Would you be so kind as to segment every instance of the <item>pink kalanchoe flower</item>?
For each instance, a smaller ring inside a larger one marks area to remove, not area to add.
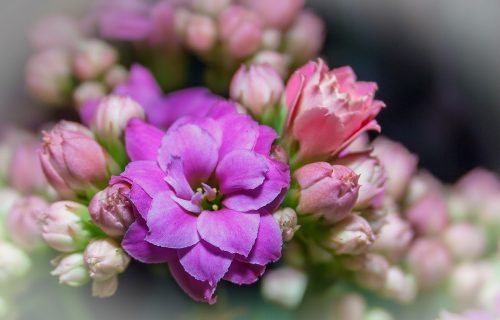
[[[323,243],[325,247],[332,249],[335,253],[340,254],[358,255],[366,252],[368,248],[372,245],[375,240],[375,236],[368,222],[360,216],[356,214],[352,214],[335,225],[329,232],[328,237]]]
[[[48,203],[42,198],[35,196],[31,196],[20,199],[16,202],[8,212],[7,221],[7,227],[9,235],[13,242],[24,249],[33,249],[40,243],[41,237],[41,229],[39,224],[43,211],[48,207]]]
[[[387,193],[396,200],[398,200],[404,195],[411,178],[414,174],[417,168],[418,160],[417,156],[411,153],[401,144],[383,137],[379,137],[373,142],[374,154],[382,163],[386,169],[387,177]]]
[[[298,156],[300,161],[309,160],[322,160],[336,154],[362,133],[368,130],[380,130],[375,118],[380,110],[384,107],[384,103],[373,98],[378,85],[371,82],[358,82],[354,73],[350,67],[345,67],[329,70],[327,65],[321,59],[316,62],[310,62],[295,72],[287,83],[286,92],[286,102],[289,112],[286,128],[287,135],[292,139],[298,141],[300,147]]]
[[[265,64],[269,65],[275,69],[279,74],[282,78],[286,78],[288,75],[290,63],[290,57],[286,54],[274,51],[261,51],[255,55],[252,60],[252,63],[257,64]]]
[[[357,209],[378,208],[382,205],[383,198],[385,193],[385,184],[387,179],[384,167],[377,158],[369,154],[369,152],[361,152],[345,156],[336,161],[335,164],[347,166],[360,176],[358,182],[360,186],[358,198],[355,206]]]
[[[232,78],[230,90],[231,98],[237,101],[250,111],[254,116],[261,116],[266,112],[266,108],[272,108],[277,106],[282,96],[284,89],[283,81],[281,77],[274,68],[266,64],[252,64],[248,68],[243,64]]]
[[[220,38],[222,42],[229,54],[237,58],[243,58],[254,53],[260,47],[263,32],[261,19],[255,13],[244,7],[236,5],[233,5],[224,10],[223,12],[219,17],[219,30]]]
[[[398,213],[390,212],[386,217],[383,225],[379,233],[375,242],[371,248],[371,251],[382,254],[391,262],[398,262],[404,255],[413,239],[414,233],[411,225],[400,217]]]
[[[297,17],[304,4],[305,0],[276,0],[271,2],[266,0],[244,0],[242,2],[253,10],[261,17],[268,28],[281,29],[286,29]],[[311,34],[312,38],[315,35]]]
[[[300,191],[299,202],[297,207],[297,211],[302,214],[311,214],[315,216],[322,217],[328,222],[333,224],[347,217],[351,212],[357,200],[359,190],[358,177],[355,172],[345,166],[337,165],[331,165],[325,162],[319,162],[306,165],[297,170],[294,175],[299,185]]]
[[[49,182],[60,195],[65,198],[87,197],[91,196],[100,189],[100,187],[106,184],[112,172],[116,171],[116,164],[94,138],[92,132],[80,124],[66,121],[62,121],[49,132],[44,133],[43,141],[40,153],[40,158],[43,170]]]
[[[168,263],[173,276],[182,288],[194,299],[211,303],[215,302],[214,293],[218,283],[223,279],[239,284],[249,284],[257,281],[268,263],[275,261],[280,258],[282,241],[281,230],[271,214],[280,204],[289,187],[289,173],[287,165],[270,158],[271,145],[278,135],[268,127],[259,125],[248,117],[237,113],[234,105],[206,99],[202,109],[175,122],[166,133],[139,120],[131,120],[126,133],[127,152],[132,160],[123,173],[112,182],[126,181],[132,184],[130,198],[139,214],[125,235],[122,245],[130,256],[145,263]],[[186,95],[183,100],[188,104],[190,99],[200,99],[191,95]]]
[[[110,186],[104,190],[96,194],[89,205],[89,210],[92,220],[92,222],[102,229],[108,236],[117,237],[123,236],[128,228],[135,220],[132,204],[128,198],[130,191],[130,186],[125,183],[117,183]]]
[[[483,229],[475,225],[468,223],[457,223],[449,226],[445,231],[443,237],[443,241],[447,246],[454,258],[461,260],[476,260],[482,257],[486,249],[486,235]]]

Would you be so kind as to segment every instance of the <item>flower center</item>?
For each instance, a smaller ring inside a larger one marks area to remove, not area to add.
[[[196,194],[201,195],[200,202],[199,201],[200,206],[203,210],[212,211],[216,211],[222,208],[222,196],[220,192],[215,188],[209,186],[203,183],[202,187],[198,187],[196,190]]]

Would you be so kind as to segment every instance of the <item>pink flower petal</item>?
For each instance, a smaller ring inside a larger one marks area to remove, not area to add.
[[[202,281],[208,281],[209,284],[216,285],[225,274],[226,274],[233,259],[233,255],[222,251],[202,240],[199,243],[189,248],[178,250],[178,254],[180,262],[186,271],[197,280]]]
[[[193,299],[200,302],[208,302],[209,304],[213,304],[216,302],[216,298],[214,296],[216,285],[211,285],[205,281],[201,281],[197,280],[191,276],[185,271],[183,267],[177,260],[173,262],[169,263],[169,269],[173,277],[181,288]]]
[[[158,150],[164,133],[155,127],[150,125],[139,119],[132,119],[128,124],[125,133],[126,150],[131,161],[146,160],[156,161]]]
[[[264,157],[252,151],[242,150],[236,150],[227,154],[219,163],[216,169],[216,176],[222,193],[226,194],[240,190],[249,190],[254,189],[262,184],[265,178],[265,173],[269,170],[266,161]]]
[[[268,263],[277,261],[281,257],[282,239],[281,231],[277,223],[271,214],[267,213],[261,215],[261,219],[259,228],[259,232],[254,246],[248,257],[241,260],[252,264],[265,265]]]
[[[167,192],[156,195],[153,199],[152,205],[147,218],[147,222],[150,232],[145,239],[151,243],[161,247],[172,248],[185,248],[198,243],[199,239],[197,231],[197,217],[194,215],[185,211],[176,203],[171,198],[172,193]]]
[[[165,174],[158,166],[155,161],[135,161],[128,164],[124,172],[120,175],[127,181],[131,183],[139,185],[149,196],[154,197],[156,194],[170,190],[167,184],[164,180]]]
[[[222,250],[230,253],[234,253],[247,256],[251,250],[257,237],[259,226],[260,216],[257,212],[253,213],[242,213],[227,209],[223,209],[218,211],[204,211],[198,218],[198,231],[202,239]]]
[[[190,124],[186,124],[169,130],[164,138],[159,152],[159,156],[158,160],[161,168],[166,169],[172,158],[177,157],[181,158],[185,175],[188,181],[191,186],[199,186],[203,182],[208,180],[216,166],[218,159],[218,147],[215,139],[209,133],[198,126]]]
[[[253,190],[240,191],[227,195],[223,202],[225,206],[231,209],[242,212],[254,210],[258,210],[274,202],[282,193],[282,192],[288,188],[290,180],[290,174],[287,166],[280,162],[267,159],[269,170],[266,174],[266,179],[262,185]]]
[[[254,151],[258,153],[263,155],[268,156],[271,150],[271,147],[274,141],[278,138],[278,134],[271,127],[260,125],[259,128],[259,134],[256,143],[254,147]]]
[[[142,218],[146,219],[152,202],[152,197],[147,194],[141,187],[136,184],[133,184],[129,195],[131,201],[134,206],[139,214]]]
[[[240,114],[231,114],[218,119],[223,133],[223,140],[219,152],[220,158],[223,158],[225,154],[236,149],[253,150],[259,134],[259,125],[248,117]]]
[[[177,196],[185,200],[190,200],[194,193],[186,178],[181,158],[177,157],[172,157],[169,162],[167,166],[167,175],[164,180],[173,188]]]
[[[172,249],[159,247],[145,241],[148,229],[144,221],[140,218],[131,225],[125,235],[121,245],[126,252],[132,257],[137,260],[144,263],[163,263],[174,260],[177,256],[176,251]]]
[[[246,285],[254,283],[262,276],[265,271],[266,267],[261,265],[251,264],[235,260],[234,260],[231,265],[228,271],[224,277],[224,280],[226,280],[236,284],[241,285],[245,284]]]

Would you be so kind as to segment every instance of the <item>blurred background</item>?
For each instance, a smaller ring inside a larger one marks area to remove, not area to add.
[[[384,135],[401,142],[420,157],[420,165],[447,182],[453,182],[467,171],[477,166],[482,166],[500,173],[500,15],[500,0],[309,0],[307,4],[324,18],[328,27],[327,43],[323,55],[331,66],[352,65],[360,79],[375,81],[379,84],[378,98],[388,105],[379,118]],[[121,277],[121,288],[114,298],[104,301],[91,298],[89,291],[58,286],[55,280],[44,276],[49,270],[39,270],[40,280],[26,295],[25,319],[132,319],[199,318],[208,316],[205,307],[191,304],[177,286],[159,268],[158,275],[143,271],[144,266],[134,265],[132,270]],[[52,13],[80,13],[88,4],[88,0],[17,0],[3,2],[0,12],[0,40],[2,44],[0,59],[0,125],[13,124],[36,125],[44,116],[44,110],[37,108],[24,89],[23,79],[24,65],[30,53],[27,34],[37,19]],[[273,318],[289,318],[292,313],[254,299],[259,287],[237,288],[233,286],[220,293],[219,304],[212,310],[214,319],[234,318],[255,304],[264,306],[246,316],[252,318],[263,318],[272,311]],[[47,297],[51,297],[52,307],[47,302]],[[179,313],[188,308],[190,314]],[[226,308],[230,301],[231,308]]]

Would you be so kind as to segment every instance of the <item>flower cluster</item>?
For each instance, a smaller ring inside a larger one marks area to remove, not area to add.
[[[91,281],[93,296],[108,297],[117,291],[119,274],[125,272],[131,262],[163,266],[188,296],[197,301],[215,304],[219,284],[224,281],[239,285],[255,284],[262,276],[262,296],[292,309],[301,303],[308,287],[334,288],[322,298],[335,300],[331,314],[340,319],[392,319],[387,311],[370,306],[360,292],[370,291],[384,299],[410,304],[421,294],[435,292],[452,297],[445,308],[457,312],[482,309],[488,314],[497,312],[500,289],[497,270],[500,181],[493,173],[478,168],[452,186],[446,186],[424,170],[418,170],[418,158],[400,144],[385,137],[369,138],[381,130],[376,118],[386,105],[376,98],[377,83],[360,81],[350,66],[331,69],[323,59],[314,60],[324,39],[324,23],[299,0],[203,0],[181,1],[101,0],[80,22],[66,17],[53,17],[38,24],[31,38],[35,53],[26,66],[27,85],[36,98],[50,105],[76,104],[80,122],[63,120],[44,128],[40,144],[29,134],[8,130],[0,135],[0,248],[0,283],[20,277],[30,267],[26,253],[46,246],[58,252],[52,274],[68,286],[82,286]],[[186,86],[186,60],[204,63],[203,75],[209,88]]]

